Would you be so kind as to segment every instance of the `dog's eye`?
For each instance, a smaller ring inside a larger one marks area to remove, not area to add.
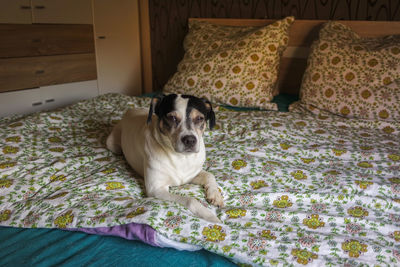
[[[204,121],[204,117],[199,116],[195,118],[194,122],[196,123],[200,123]]]
[[[178,123],[179,121],[177,117],[173,115],[167,115],[167,119],[170,121],[175,122],[173,123]]]

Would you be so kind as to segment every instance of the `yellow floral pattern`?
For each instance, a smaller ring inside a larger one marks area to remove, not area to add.
[[[355,183],[360,186],[358,187],[361,189],[366,189],[370,186],[373,185],[373,182],[367,181],[356,180]]]
[[[325,223],[322,218],[320,218],[318,214],[311,214],[313,215],[306,217],[308,218],[303,219],[303,224],[307,226],[308,228],[315,229],[326,226],[325,225]]]
[[[318,40],[313,43],[300,91],[300,102],[292,104],[289,110],[294,111],[299,111],[303,108],[317,114],[324,110],[340,116],[375,120],[392,121],[398,121],[400,117],[400,52],[400,35],[375,38],[361,38],[350,28],[339,22],[332,21],[325,24],[320,31]],[[390,133],[391,129],[387,128],[385,132]]]
[[[216,225],[211,225],[208,227],[204,227],[203,231],[202,232],[203,235],[207,241],[216,242],[224,241],[226,236],[226,234],[222,226]]]
[[[265,181],[261,180],[256,180],[258,181],[254,181],[249,184],[251,185],[253,189],[259,189],[265,187],[269,186],[268,185]]]
[[[106,183],[107,187],[106,185],[106,190],[109,190],[122,189],[126,187],[120,182],[108,182]]]
[[[298,171],[291,172],[292,177],[297,180],[302,180],[307,179],[307,175],[301,170],[296,170]]]
[[[127,214],[126,217],[128,218],[132,218],[142,214],[146,212],[145,211],[144,207],[139,207],[137,208],[133,211]]]
[[[396,242],[400,242],[400,231],[394,231],[391,235],[391,236]]]
[[[285,208],[291,207],[293,204],[287,195],[282,195],[284,196],[279,197],[275,200],[273,202],[273,206],[277,207],[278,208],[284,209]]]
[[[240,160],[236,160],[232,162],[232,167],[237,170],[238,170],[247,166],[247,162],[243,160],[239,159]]]
[[[294,20],[291,16],[262,27],[236,27],[219,25],[200,21],[189,21],[189,32],[184,41],[185,54],[183,60],[179,63],[177,71],[164,87],[164,91],[170,93],[177,93],[190,94],[200,97],[204,97],[215,103],[244,107],[254,107],[277,110],[277,106],[269,101],[277,94],[276,87],[281,56],[288,43],[288,31]]]
[[[59,175],[53,175],[50,177],[50,181],[53,182],[60,181],[62,182],[66,180],[67,178],[65,175],[61,174]]]
[[[246,210],[244,209],[232,209],[227,211],[226,210],[226,214],[227,214],[229,218],[238,218],[246,216]]]
[[[361,253],[369,251],[367,249],[368,246],[365,244],[363,244],[356,240],[349,240],[343,243],[342,244],[342,249],[346,252],[347,252],[350,257],[357,258],[361,255]]]
[[[359,206],[357,206],[355,207],[349,208],[347,211],[348,214],[353,217],[357,217],[362,218],[369,215],[369,212],[365,209]]]
[[[57,227],[62,228],[66,228],[67,226],[68,225],[72,223],[74,218],[74,215],[71,210],[69,212],[68,210],[65,214],[61,215],[54,220],[54,223]]]
[[[16,165],[16,162],[2,162],[4,163],[0,163],[0,169],[12,168],[13,167]]]
[[[0,189],[3,188],[8,188],[13,184],[13,180],[11,179],[6,179],[2,178],[4,179],[0,179]]]
[[[313,259],[317,259],[318,257],[318,255],[309,251],[306,249],[293,249],[291,252],[291,253],[294,257],[297,263],[304,265],[306,265],[311,262],[312,262]]]
[[[3,210],[5,211],[1,211],[0,214],[0,222],[6,221],[10,219],[11,215],[11,210]]]
[[[18,147],[8,146],[4,146],[2,150],[4,154],[16,154],[19,150],[19,148]]]

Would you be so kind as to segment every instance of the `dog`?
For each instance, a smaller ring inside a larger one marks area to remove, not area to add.
[[[223,198],[218,188],[214,175],[201,169],[206,157],[203,135],[208,123],[211,130],[215,125],[215,114],[209,101],[189,95],[171,94],[154,97],[151,101],[150,109],[136,108],[127,111],[120,122],[115,126],[106,141],[107,148],[116,154],[123,153],[127,161],[134,170],[143,177],[147,196],[175,202],[184,206],[197,216],[211,222],[221,223],[220,219],[197,200],[193,198],[175,195],[169,192],[169,186],[178,186],[189,183],[196,184],[204,186],[207,200],[212,204],[220,207],[224,206]]]

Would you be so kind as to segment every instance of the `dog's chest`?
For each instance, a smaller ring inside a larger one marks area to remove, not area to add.
[[[185,156],[177,155],[179,156],[170,155],[169,154],[167,158],[163,158],[160,162],[160,169],[164,172],[170,177],[170,181],[171,185],[176,186],[184,184],[189,182],[201,171],[204,160],[203,153],[199,153],[195,155]]]
[[[184,160],[176,162],[173,162],[176,164],[175,168],[177,179],[177,183],[180,184],[184,184],[189,182],[200,172],[202,168],[203,162],[201,159],[193,161],[195,160],[191,159],[193,160]]]

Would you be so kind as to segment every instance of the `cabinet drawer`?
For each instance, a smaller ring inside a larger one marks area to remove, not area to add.
[[[22,89],[32,88],[42,86],[90,80],[94,80],[97,78],[96,69],[95,54],[73,54],[71,55],[64,55],[20,58],[0,59],[0,92],[12,91]]]
[[[94,80],[97,78],[96,67],[95,54],[74,54],[72,55],[65,55],[51,56],[41,57],[42,59],[41,65],[43,71],[38,73],[37,77],[38,77],[40,86],[66,83],[90,80]]]
[[[91,25],[60,25],[56,24],[52,25],[36,25],[8,24],[0,24],[0,34],[1,38],[0,47],[0,58],[26,57],[50,55],[89,53],[94,53],[95,49],[94,47],[93,26]]]
[[[0,92],[10,91],[22,89],[38,87],[40,82],[37,79],[36,71],[41,70],[40,61],[34,58],[11,58],[9,59],[0,59]]]
[[[82,100],[92,98],[98,95],[97,80],[90,81],[79,82],[56,85],[46,86],[38,88],[11,92],[0,93],[0,117],[16,114],[21,114],[30,113],[43,110],[50,110],[72,104]]]
[[[50,23],[73,24],[93,24],[92,13],[92,0],[31,0],[32,4],[32,23]]]
[[[66,106],[77,102],[83,100],[92,98],[98,95],[97,80],[91,81],[77,82],[64,84],[45,86],[40,88],[41,97],[43,102],[44,107],[49,110]]]
[[[31,6],[31,1],[29,0],[0,0],[0,4],[1,8],[0,13],[0,23],[32,23]]]
[[[7,116],[15,114],[24,114],[39,111],[42,107],[41,93],[39,88],[35,88],[37,89],[19,90],[21,91],[0,93],[0,117]]]

